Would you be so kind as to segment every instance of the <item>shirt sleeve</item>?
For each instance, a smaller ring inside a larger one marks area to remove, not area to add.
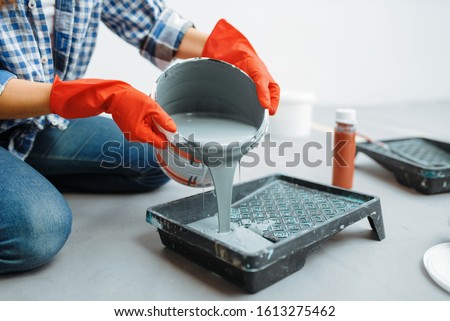
[[[140,50],[140,54],[151,62],[161,70],[165,69],[173,59],[188,28],[193,27],[193,23],[185,19],[175,11],[165,7],[164,1],[151,0],[143,1],[130,0],[128,1],[119,1],[105,0],[103,3],[102,15],[101,17],[106,26],[123,39]]]
[[[5,87],[10,80],[14,78],[17,78],[16,75],[15,75],[8,71],[4,70],[0,70],[0,96],[3,92]]]

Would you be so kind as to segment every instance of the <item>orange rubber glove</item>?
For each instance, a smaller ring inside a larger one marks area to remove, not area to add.
[[[157,129],[155,122],[165,129],[171,132],[176,132],[176,125],[170,117],[153,99],[124,82],[115,80],[88,79],[84,79],[69,81],[62,81],[56,76],[53,83],[50,98],[50,108],[52,113],[57,114],[65,118],[82,118],[99,115],[103,112],[111,114],[113,119],[129,141],[137,141],[151,144],[158,148],[164,148],[167,142],[167,138]]]
[[[264,108],[268,108],[270,115],[274,115],[278,107],[280,95],[280,90],[279,86],[273,79],[265,65],[259,57],[247,38],[225,20],[220,19],[209,36],[203,50],[202,56],[224,61],[234,65],[248,74],[252,79],[256,86],[257,93],[260,103]]]

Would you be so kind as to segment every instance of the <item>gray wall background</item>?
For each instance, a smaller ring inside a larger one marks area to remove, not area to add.
[[[197,28],[209,33],[219,18],[224,17],[248,37],[284,91],[305,92],[315,92],[319,104],[338,106],[374,106],[378,105],[433,102],[450,100],[450,1],[440,0],[289,0],[236,0],[218,1],[196,0],[167,0],[166,4],[194,22]],[[127,81],[142,91],[149,93],[160,71],[139,55],[136,49],[125,43],[103,26],[100,31],[100,38],[87,76],[120,79]]]

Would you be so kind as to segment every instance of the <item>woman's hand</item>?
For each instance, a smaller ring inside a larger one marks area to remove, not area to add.
[[[212,32],[207,39],[203,50],[202,57],[207,57],[227,62],[236,66],[248,74],[255,83],[258,97],[261,105],[269,110],[270,115],[274,115],[278,107],[280,95],[280,90],[279,86],[274,80],[270,74],[266,66],[258,56],[249,41],[235,28],[222,18],[216,25]]]
[[[88,79],[82,79],[71,81],[61,81],[57,76],[53,84],[50,97],[50,106],[51,112],[59,115],[65,118],[83,118],[98,115],[103,112],[110,114],[125,136],[128,140],[149,143],[158,148],[164,148],[167,141],[166,137],[157,129],[155,122],[166,130],[172,132],[176,132],[176,125],[167,113],[151,98],[147,95],[139,91],[127,83],[116,80]]]

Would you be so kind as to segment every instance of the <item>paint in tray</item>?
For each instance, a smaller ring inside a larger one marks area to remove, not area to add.
[[[384,229],[380,203],[377,197],[357,193],[347,190],[305,181],[282,175],[274,175],[233,186],[233,192],[231,222],[231,233],[217,233],[217,205],[212,191],[149,208],[147,212],[147,221],[157,227],[162,243],[167,247],[178,252],[199,264],[229,280],[249,292],[254,293],[276,282],[302,268],[308,255],[327,240],[342,231],[345,227],[367,217],[378,241],[384,239]],[[205,209],[202,208],[201,198],[205,198]]]

